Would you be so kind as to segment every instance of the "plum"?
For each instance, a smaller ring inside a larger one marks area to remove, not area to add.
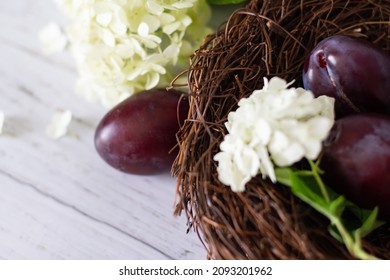
[[[347,116],[336,121],[327,140],[324,142],[322,159],[321,160],[321,167],[325,171],[324,176],[325,182],[336,191],[344,195],[352,201],[363,208],[373,208],[378,205],[380,213],[386,217],[390,217],[390,116],[373,113],[365,113]]]
[[[305,89],[312,91],[315,96],[326,95],[336,98],[335,107],[336,117],[338,118],[354,113],[372,112],[390,114],[390,55],[369,41],[342,35],[334,35],[323,40],[314,48],[306,60],[304,65],[303,74],[303,82]]]
[[[128,98],[110,110],[102,119],[96,128],[94,140],[96,149],[99,155],[111,166],[123,172],[135,174],[156,174],[164,171],[170,168],[177,154],[178,150],[173,148],[177,145],[176,135],[181,125],[187,116],[189,108],[188,100],[181,99],[182,94],[177,91],[167,91],[164,89],[153,89],[140,92]]]

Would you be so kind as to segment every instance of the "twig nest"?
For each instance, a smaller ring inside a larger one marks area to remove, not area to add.
[[[236,109],[240,99],[263,87],[263,77],[279,76],[287,81],[296,80],[294,86],[302,86],[301,75],[305,58],[316,44],[324,38],[337,34],[345,34],[368,39],[389,53],[390,49],[390,1],[330,0],[296,1],[291,0],[253,0],[243,9],[239,9],[232,14],[222,29],[206,38],[204,44],[191,56],[188,83],[191,96],[189,116],[178,136],[180,151],[172,170],[178,181],[178,202],[176,213],[184,211],[188,218],[188,224],[198,232],[208,251],[208,257],[212,259],[348,259],[352,258],[343,245],[328,234],[328,221],[314,210],[292,195],[290,189],[263,179],[259,175],[247,183],[245,192],[236,193],[218,180],[217,164],[213,159],[226,132],[225,124],[229,112]],[[390,259],[390,229],[388,223],[365,238],[363,246],[367,251],[380,258]]]

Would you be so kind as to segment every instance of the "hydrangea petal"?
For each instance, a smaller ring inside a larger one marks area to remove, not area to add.
[[[149,27],[147,23],[143,22],[142,21],[139,25],[138,30],[138,35],[140,35],[142,37],[147,37],[149,33]]]
[[[193,5],[193,3],[189,2],[175,2],[177,3],[173,3],[172,6],[173,7],[178,9],[182,9],[191,8]]]
[[[179,22],[173,22],[173,23],[165,25],[163,28],[163,32],[166,34],[170,35],[171,34],[177,30],[178,30],[181,25],[181,23]]]
[[[160,76],[158,73],[152,73],[147,76],[147,81],[145,86],[146,90],[151,89],[157,86],[158,82],[159,82]]]
[[[149,29],[149,33],[153,33],[157,31],[160,27],[161,26],[159,18],[156,16],[149,15],[145,15],[142,19],[142,23],[143,22],[147,24]]]
[[[105,12],[97,14],[96,19],[97,22],[101,25],[105,27],[107,27],[110,23],[112,21],[113,15],[111,12]]]
[[[66,111],[56,112],[53,116],[51,120],[46,129],[46,133],[50,138],[57,139],[63,136],[67,133],[67,129],[70,123],[72,118],[72,114],[71,111],[67,110]]]
[[[0,134],[2,134],[3,130],[4,123],[5,119],[5,115],[3,111],[0,111]]]
[[[266,147],[262,146],[258,146],[256,150],[260,160],[260,172],[264,177],[268,176],[271,180],[272,182],[276,182],[276,177],[274,169],[273,164],[270,158],[267,150]]]
[[[43,49],[44,53],[51,54],[57,52],[61,52],[66,46],[68,41],[66,36],[65,35],[62,31],[58,24],[52,22],[45,26],[39,33],[39,38],[41,42]]]
[[[163,13],[164,9],[161,5],[160,5],[155,1],[149,0],[146,2],[146,6],[148,10],[151,14],[160,15]]]

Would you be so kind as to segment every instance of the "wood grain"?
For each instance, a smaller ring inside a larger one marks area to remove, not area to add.
[[[136,176],[123,174],[107,166],[96,154],[93,144],[94,128],[106,110],[101,105],[89,103],[75,93],[73,88],[78,75],[69,53],[47,56],[42,54],[37,34],[50,20],[62,23],[66,20],[53,1],[45,0],[0,1],[0,110],[4,111],[6,118],[3,132],[0,136],[0,259],[203,259],[207,254],[194,233],[186,234],[185,217],[174,217],[175,181],[168,173],[155,176]],[[73,112],[74,118],[70,126],[68,135],[58,140],[48,139],[44,129],[55,111],[68,109]]]

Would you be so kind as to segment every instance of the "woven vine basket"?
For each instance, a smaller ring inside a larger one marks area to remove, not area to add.
[[[188,77],[190,110],[188,118],[178,135],[180,150],[172,170],[177,179],[178,202],[175,214],[186,213],[189,227],[195,230],[206,247],[209,259],[352,259],[345,246],[328,234],[328,220],[293,195],[289,188],[265,181],[259,176],[251,180],[246,186],[245,192],[236,193],[218,181],[216,163],[213,159],[226,132],[224,124],[230,111],[236,109],[239,100],[250,95],[252,91],[263,87],[263,77],[278,76],[288,81],[296,80],[297,87],[302,85],[301,76],[304,60],[312,48],[321,40],[331,35],[342,34],[366,38],[390,53],[390,1],[358,0],[345,1],[337,0],[253,0],[244,8],[236,10],[219,30],[205,38],[205,43],[191,56]],[[373,232],[363,240],[363,246],[366,251],[379,258],[390,259],[390,227],[388,223]]]

